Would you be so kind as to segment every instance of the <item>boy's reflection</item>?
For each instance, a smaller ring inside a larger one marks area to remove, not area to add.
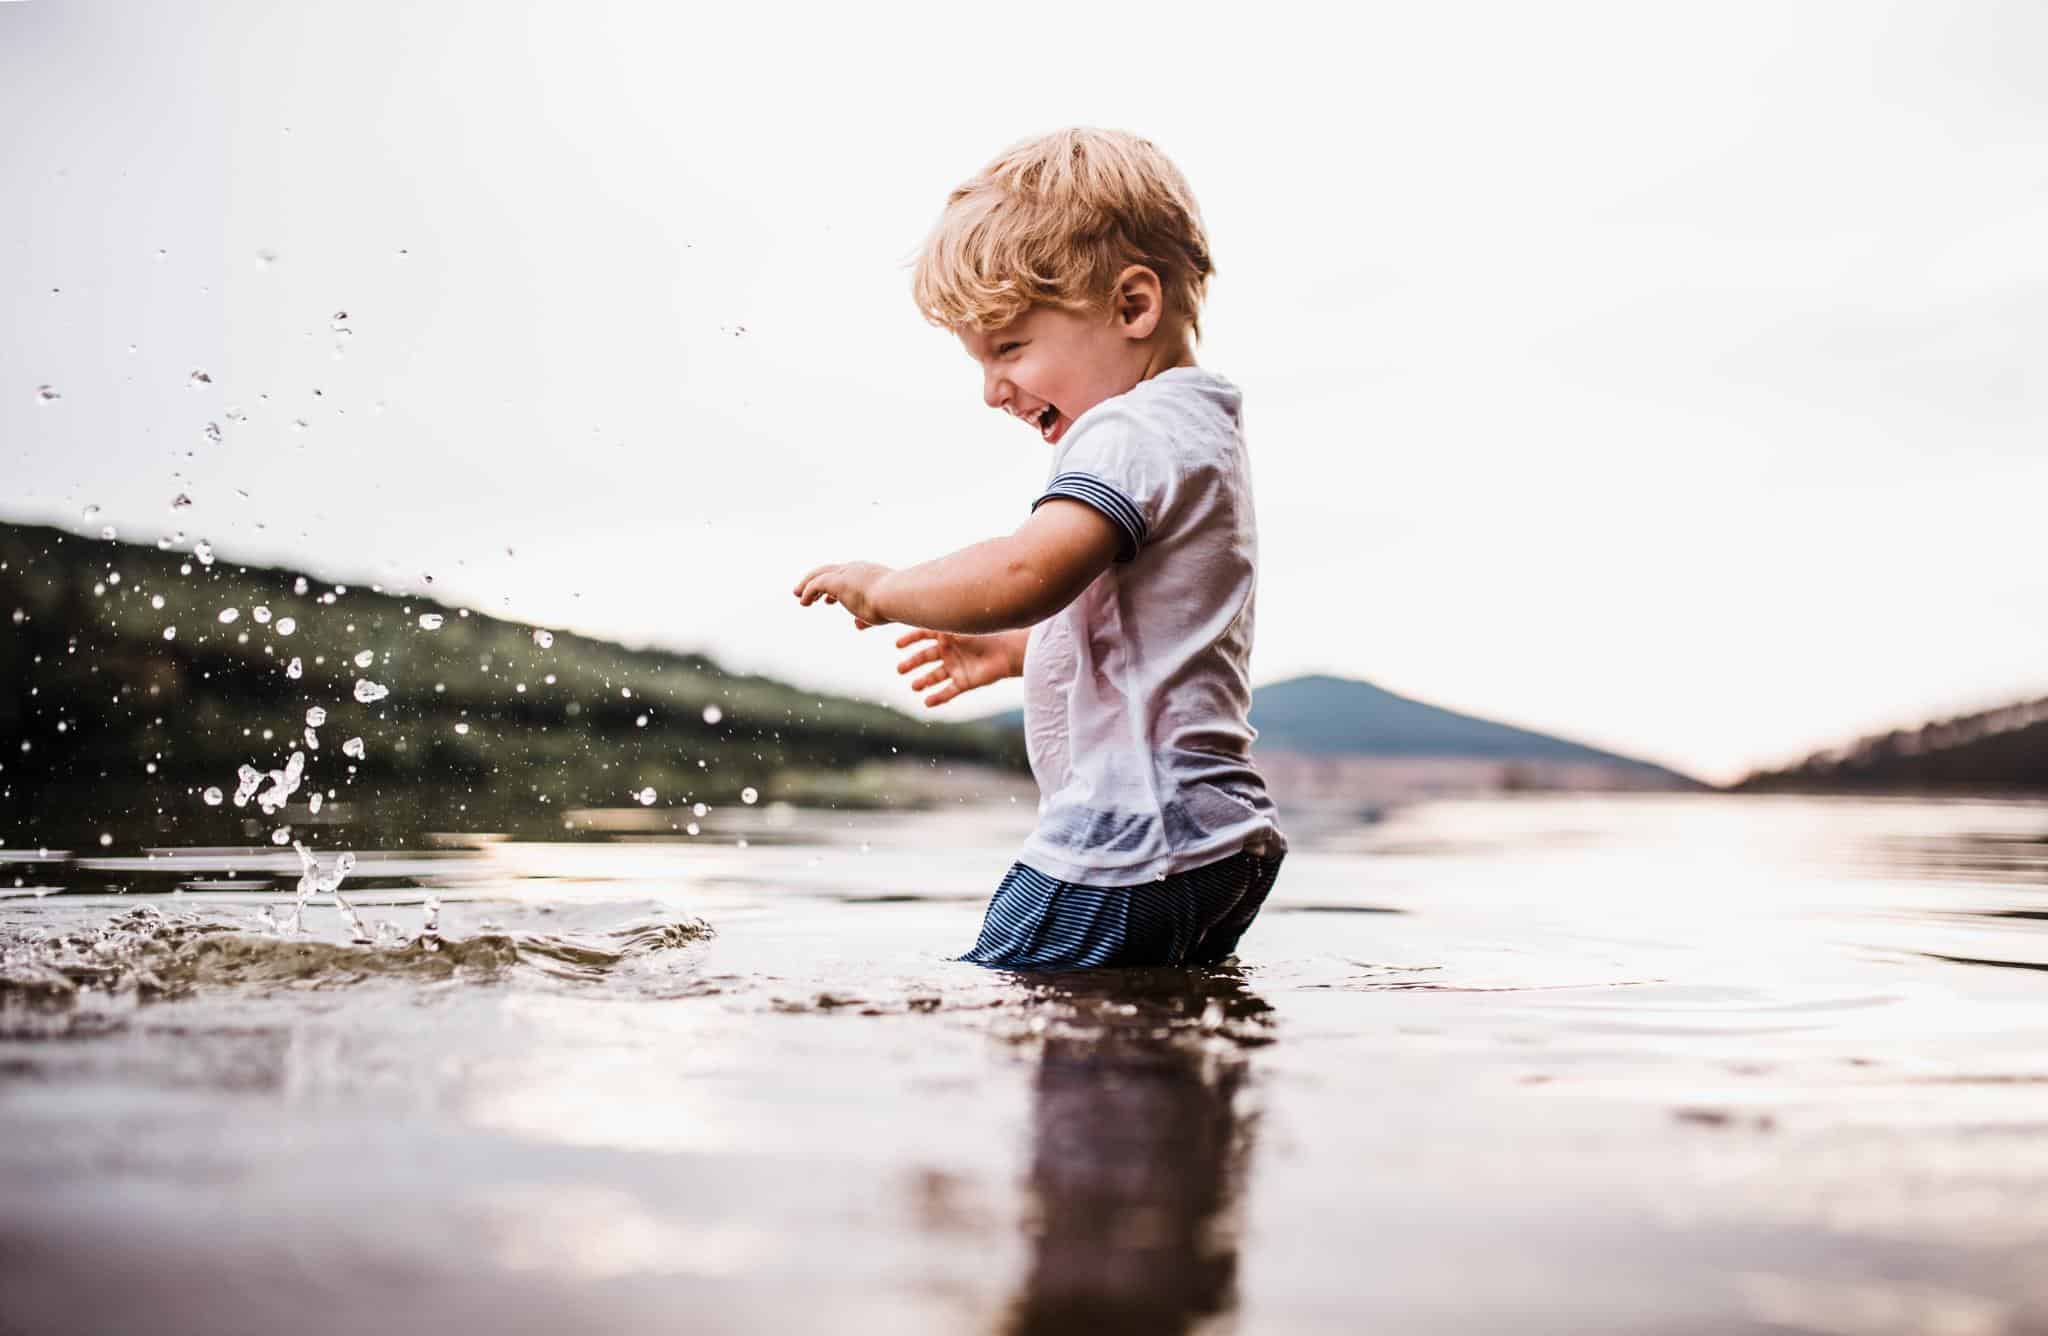
[[[1032,1261],[1009,1318],[1013,1333],[1180,1333],[1234,1304],[1239,1204],[1252,1124],[1239,1108],[1249,1048],[1265,1042],[1267,1004],[1250,992],[1234,967],[1195,972],[1183,970],[1099,971],[1030,976],[1033,1028],[1045,1021],[1034,1107]]]

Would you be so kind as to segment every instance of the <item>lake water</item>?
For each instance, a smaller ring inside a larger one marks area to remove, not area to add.
[[[330,897],[315,898],[298,939],[260,920],[299,873],[291,850],[188,850],[106,859],[11,851],[0,884],[0,1332],[536,1331],[1899,1333],[1994,1336],[2048,1329],[2048,805],[1687,797],[1436,803],[1386,814],[1290,814],[1295,848],[1234,969],[1022,977],[955,964],[1029,817],[1011,806],[888,819],[826,812],[715,812],[699,840],[366,851],[343,892],[392,945],[355,947]],[[416,942],[429,893],[441,900],[438,943]]]

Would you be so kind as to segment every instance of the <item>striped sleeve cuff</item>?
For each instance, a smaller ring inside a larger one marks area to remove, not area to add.
[[[1135,504],[1120,491],[1092,475],[1078,472],[1066,472],[1056,476],[1031,506],[1034,511],[1047,500],[1058,498],[1077,500],[1099,511],[1118,529],[1121,539],[1117,562],[1131,561],[1144,543],[1147,527],[1143,516]]]

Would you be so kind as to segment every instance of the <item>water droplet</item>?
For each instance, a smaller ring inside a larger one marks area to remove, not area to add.
[[[194,389],[212,384],[212,377],[204,370],[194,369],[188,378],[188,387]]]
[[[375,651],[366,649],[354,655],[354,662],[356,666],[365,668],[370,666],[375,660]]]
[[[214,552],[210,542],[202,539],[196,543],[193,549],[193,555],[203,566],[211,566],[214,562]]]
[[[701,828],[697,822],[693,821],[687,824],[685,828],[687,834],[692,836],[699,835]]]
[[[306,420],[302,418],[296,418],[292,420],[291,427],[294,432],[303,432],[308,429],[308,424]]]
[[[532,636],[534,643],[543,649],[551,647],[554,641],[553,632],[542,629],[534,629]]]
[[[704,803],[699,801],[692,804],[692,814],[700,818],[706,816],[708,812],[708,806]]]
[[[337,310],[333,315],[330,322],[330,328],[337,330],[343,329],[349,317],[346,310]]]
[[[36,392],[38,403],[47,404],[61,399],[61,393],[48,384],[39,386]]]
[[[310,588],[306,578],[302,576],[295,579],[293,589],[294,593],[302,596],[306,594]]]
[[[629,699],[632,697],[632,691],[630,687],[622,687],[620,690],[621,697]]]
[[[224,800],[223,791],[218,787],[207,787],[202,796],[206,804],[210,806],[219,806]]]
[[[636,727],[645,728],[649,722],[649,716],[643,713],[637,716],[635,721]]]
[[[651,787],[645,787],[636,795],[638,800],[642,805],[651,806],[657,801],[657,794],[655,789]]]
[[[459,735],[465,735],[469,733],[470,729],[470,725],[466,722],[459,722],[454,725],[454,731]]]
[[[267,606],[259,605],[252,609],[252,616],[258,624],[269,624],[273,615]]]
[[[81,518],[88,523],[97,518],[100,513],[101,509],[97,504],[89,504],[82,509]]]
[[[164,641],[171,641],[175,640],[177,633],[175,625],[164,627],[163,636]]]
[[[743,803],[750,805],[755,804],[758,800],[758,793],[756,789],[752,787],[745,787],[741,793],[741,799]]]
[[[319,747],[318,735],[313,728],[309,727],[303,730],[303,739],[307,749],[311,751],[317,751]]]
[[[365,679],[357,679],[353,692],[354,698],[360,703],[371,704],[383,699],[389,694],[388,688]]]
[[[437,613],[424,613],[419,616],[418,623],[421,629],[432,631],[440,629],[444,623],[444,615]]]
[[[287,637],[295,633],[296,627],[296,622],[294,618],[288,616],[276,620],[275,629],[279,635]]]
[[[303,675],[303,661],[298,657],[293,657],[286,666],[285,673],[288,679],[297,680]]]
[[[161,594],[151,596],[151,605],[153,609],[160,610],[165,606],[165,600]]]
[[[101,847],[109,847],[113,842],[113,838],[111,834],[107,833],[102,833],[99,837],[98,841]]]
[[[271,835],[271,841],[274,845],[283,846],[291,841],[291,828],[287,826],[274,830]]]
[[[723,719],[722,709],[718,706],[714,704],[705,706],[702,712],[703,722],[708,725],[716,725]]]
[[[114,541],[117,537],[117,529],[113,526],[103,526],[100,532],[101,539],[108,541]]]
[[[194,503],[190,495],[182,492],[172,498],[169,508],[174,511],[191,507]]]
[[[267,269],[279,259],[277,252],[266,248],[256,251],[255,256],[256,264],[259,269]]]
[[[323,795],[316,791],[310,795],[309,802],[309,809],[311,813],[316,814],[320,811],[323,804]]]
[[[217,620],[222,624],[232,624],[239,619],[239,610],[233,606],[224,608],[219,612]]]
[[[366,754],[364,739],[358,736],[346,740],[342,747],[343,754],[354,759],[363,759]]]
[[[318,728],[324,725],[328,717],[327,711],[322,707],[315,705],[306,711],[305,720],[307,725],[314,728]]]

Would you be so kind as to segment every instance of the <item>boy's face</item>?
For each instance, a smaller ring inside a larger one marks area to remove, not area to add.
[[[1050,444],[1057,444],[1077,417],[1104,400],[1126,392],[1146,377],[1149,349],[1124,320],[1111,313],[1073,312],[1051,307],[1035,307],[1006,326],[989,332],[964,327],[954,331],[983,370],[985,403],[1025,420]]]

